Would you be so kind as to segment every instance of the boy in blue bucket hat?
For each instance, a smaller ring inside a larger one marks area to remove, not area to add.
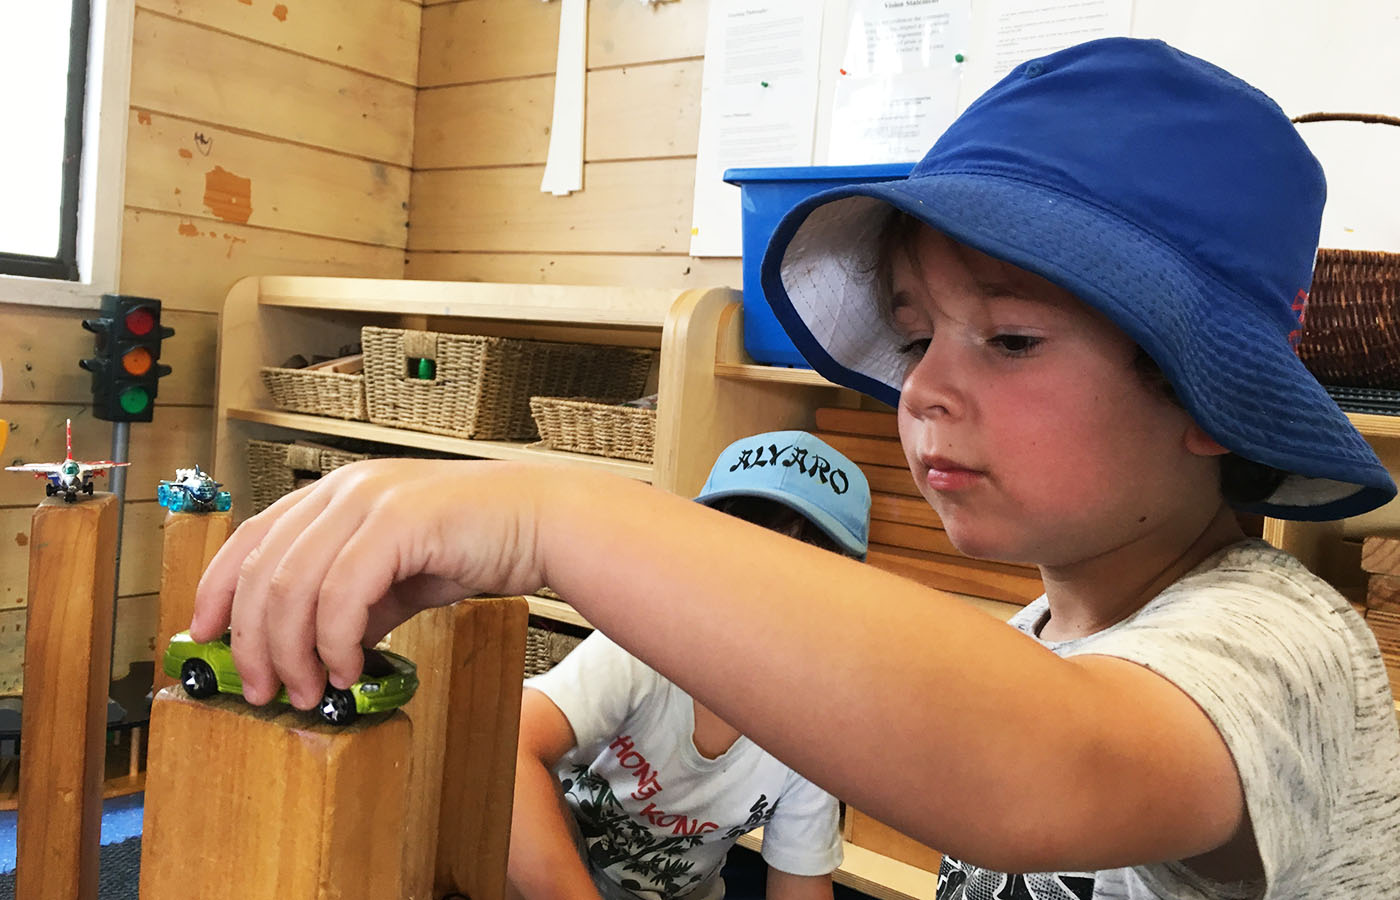
[[[522,701],[508,879],[512,894],[529,900],[574,896],[610,900],[721,900],[725,889],[720,874],[730,848],[744,833],[763,827],[762,855],[768,865],[767,894],[775,900],[832,900],[831,872],[843,861],[837,799],[789,769],[668,680],[596,631],[551,670],[527,680]],[[866,556],[871,494],[864,473],[841,453],[806,431],[783,431],[743,438],[721,451],[696,501],[739,519],[855,559]]]
[[[1303,520],[1352,516],[1380,507],[1396,494],[1385,467],[1292,353],[1305,307],[1324,196],[1323,174],[1278,106],[1238,78],[1159,42],[1110,38],[1023,63],[966,110],[904,181],[836,189],[801,202],[778,226],[762,267],[766,294],[797,346],[826,377],[894,404],[908,467],[957,548],[972,555],[1039,565],[1046,592],[1005,625],[936,590],[800,545],[623,479],[525,466],[373,461],[342,468],[242,526],[211,565],[198,596],[194,636],[213,637],[233,618],[235,652],[250,700],[269,701],[280,680],[303,707],[358,675],[359,648],[419,609],[474,592],[529,591],[547,580],[602,631],[806,778],[945,853],[938,898],[1310,898],[1395,896],[1400,870],[1400,733],[1375,638],[1344,598],[1287,554],[1243,534],[1237,510]]]

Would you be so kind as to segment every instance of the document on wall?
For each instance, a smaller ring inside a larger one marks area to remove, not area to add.
[[[822,6],[807,0],[711,0],[702,83],[702,100],[690,253],[694,256],[741,256],[742,249],[739,188],[723,182],[723,170],[734,167],[803,166],[812,164],[818,93],[818,68],[822,21]]]
[[[827,162],[832,165],[854,165],[917,161],[955,117],[971,22],[971,0],[851,0],[847,13],[846,48],[834,88]]]
[[[996,0],[992,13],[991,34],[992,75],[997,80],[1023,61],[1054,52],[1080,42],[1111,36],[1127,36],[1130,32],[1133,0]]]

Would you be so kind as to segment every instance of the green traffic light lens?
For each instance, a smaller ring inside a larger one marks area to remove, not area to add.
[[[122,391],[119,397],[119,402],[123,410],[129,414],[137,414],[146,410],[150,404],[150,397],[146,390],[139,386],[131,386]]]

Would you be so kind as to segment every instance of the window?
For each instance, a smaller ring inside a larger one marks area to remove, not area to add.
[[[0,153],[0,302],[86,307],[96,306],[98,295],[116,287],[134,0],[50,0],[26,3],[0,1],[0,106],[9,125]]]
[[[0,269],[10,274],[77,280],[78,272],[76,258],[77,216],[90,11],[86,0],[24,4],[3,13],[7,20],[0,36],[0,89],[5,95],[4,107],[11,123],[26,123],[21,141],[15,131],[3,150],[7,200],[0,222]]]

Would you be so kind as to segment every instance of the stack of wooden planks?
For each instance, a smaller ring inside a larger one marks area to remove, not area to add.
[[[1400,699],[1400,535],[1373,535],[1365,538],[1362,544],[1361,565],[1363,570],[1369,574],[1365,602],[1365,618],[1375,634],[1390,678],[1392,692]]]
[[[1024,605],[1044,592],[1038,571],[1034,566],[991,562],[967,557],[955,549],[944,532],[937,515],[920,494],[907,467],[898,438],[895,415],[889,412],[826,407],[815,410],[816,435],[854,461],[866,476],[872,490],[872,502],[868,561],[873,565],[940,589]]]

